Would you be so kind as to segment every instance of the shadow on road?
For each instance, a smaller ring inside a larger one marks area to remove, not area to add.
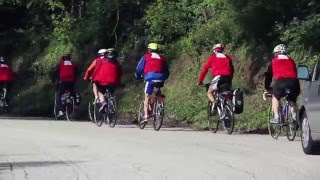
[[[18,169],[22,169],[28,167],[46,167],[59,165],[70,166],[74,164],[82,163],[84,161],[24,161],[20,162],[10,162],[0,163],[0,171],[8,170],[12,171],[17,168]]]

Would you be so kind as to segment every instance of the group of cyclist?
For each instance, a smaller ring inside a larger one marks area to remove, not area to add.
[[[273,51],[274,57],[267,69],[265,76],[265,92],[272,92],[272,108],[274,112],[274,118],[269,121],[272,123],[279,123],[279,101],[282,97],[287,96],[290,102],[289,106],[296,121],[296,100],[300,93],[300,88],[299,81],[297,77],[297,70],[296,65],[293,59],[287,55],[286,49],[285,45],[281,44],[275,47]],[[107,49],[100,49],[97,57],[86,71],[84,76],[84,80],[88,80],[92,82],[93,86],[93,92],[95,99],[93,103],[101,103],[100,112],[104,109],[106,102],[104,95],[107,89],[112,93],[120,86],[122,71],[121,64],[117,61],[118,54],[114,47]],[[163,56],[159,54],[159,45],[151,42],[148,46],[148,50],[141,58],[137,66],[135,76],[137,79],[144,78],[145,83],[144,114],[144,123],[148,118],[148,104],[154,88],[154,84],[159,82],[163,85],[168,78],[170,74],[167,61]],[[232,81],[234,72],[234,68],[231,57],[223,53],[225,47],[221,44],[217,44],[213,46],[213,54],[208,58],[201,71],[198,80],[198,85],[202,84],[205,77],[209,69],[211,69],[212,80],[207,92],[208,99],[213,103],[214,108],[215,102],[214,92],[223,86],[232,87]],[[76,78],[79,74],[79,70],[77,66],[71,59],[70,54],[61,56],[60,61],[54,69],[51,75],[52,81],[56,83],[56,89],[59,95],[65,90],[69,90],[74,92]],[[5,84],[9,91],[14,78],[13,71],[2,56],[0,58],[0,84],[3,85]],[[275,80],[273,87],[270,87],[273,78]],[[62,109],[60,109],[58,115],[63,115]],[[61,107],[60,102],[57,107]]]

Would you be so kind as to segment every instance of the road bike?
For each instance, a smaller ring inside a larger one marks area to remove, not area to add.
[[[279,123],[271,123],[270,120],[274,117],[274,113],[272,109],[272,105],[270,106],[268,116],[268,129],[269,133],[274,139],[278,139],[278,138],[282,131],[283,128],[285,132],[288,140],[292,141],[295,139],[298,128],[298,121],[293,119],[293,115],[291,111],[290,112],[289,104],[293,103],[288,100],[288,95],[291,93],[289,89],[286,89],[285,93],[285,97],[283,97],[280,101],[280,105],[279,116],[280,120]],[[272,92],[266,92],[265,91],[264,96],[265,101],[267,97],[272,97]],[[297,114],[296,114],[295,118],[298,118]]]
[[[143,121],[145,116],[144,115],[144,100],[142,100],[139,107],[138,118],[138,127],[139,125],[140,129],[144,129],[148,122],[148,120],[152,119],[153,125],[154,130],[159,131],[163,123],[164,113],[165,104],[164,106],[165,97],[164,94],[163,95],[161,89],[163,86],[163,82],[153,82],[155,89],[155,94],[154,92],[148,103],[148,117],[147,121]]]
[[[104,96],[106,100],[106,105],[104,105],[104,108],[100,111],[99,112],[101,105],[102,107],[102,103],[97,100],[97,101],[94,105],[94,117],[95,123],[100,127],[105,121],[112,129],[116,125],[118,117],[117,110],[116,102],[115,98],[112,94],[108,88],[107,87],[105,94],[104,92]]]
[[[70,91],[71,90],[65,90],[60,94],[62,95],[58,96],[58,92],[55,93],[54,110],[54,114],[56,119],[58,120],[63,119],[64,116],[68,121],[69,121],[73,120],[75,113],[75,93]],[[62,110],[63,114],[62,116],[59,116],[58,111]],[[61,105],[60,109],[58,104],[60,100],[60,107]]]
[[[233,92],[230,87],[229,85],[225,84],[226,85],[221,85],[217,91],[215,91],[215,105],[210,101],[208,101],[207,112],[208,120],[208,124],[209,130],[215,133],[217,132],[220,126],[222,126],[225,131],[229,134],[232,134],[234,129],[234,111],[232,99],[233,99]],[[211,84],[205,84],[204,86],[206,87],[207,92],[210,85]]]

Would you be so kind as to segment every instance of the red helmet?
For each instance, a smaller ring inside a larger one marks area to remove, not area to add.
[[[224,48],[224,45],[220,44],[215,44],[212,49],[213,49],[214,52],[223,52]]]

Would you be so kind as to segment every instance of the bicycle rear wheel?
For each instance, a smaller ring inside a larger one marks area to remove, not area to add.
[[[268,116],[268,129],[269,133],[274,139],[278,139],[278,138],[281,133],[281,126],[283,126],[279,123],[280,124],[275,124],[270,122],[271,119],[274,118],[274,114],[272,108],[272,106],[270,106]]]
[[[117,121],[118,115],[117,113],[116,102],[114,98],[111,98],[108,103],[107,116],[108,120],[108,124],[111,128],[115,127]]]
[[[293,119],[293,117],[292,113],[289,109],[289,106],[288,109],[288,116],[286,130],[286,134],[287,138],[289,141],[293,141],[295,139],[298,127],[297,121]],[[298,115],[294,116],[297,117],[297,116]]]
[[[62,118],[58,116],[59,109],[58,108],[58,101],[60,101],[60,96],[59,98],[57,93],[55,93],[54,108],[54,115],[56,120],[58,120],[62,119]]]
[[[88,112],[89,120],[94,123],[95,123],[94,116],[94,106],[90,101],[88,104]]]
[[[144,118],[144,104],[143,100],[140,104],[139,108],[138,117],[138,125],[140,129],[144,129],[147,124],[147,122],[142,122]]]
[[[103,123],[105,120],[105,115],[99,112],[99,111],[101,104],[102,103],[95,103],[94,108],[94,117],[96,124],[96,125],[100,127]]]
[[[74,117],[75,109],[74,99],[72,96],[70,99],[70,102],[66,105],[65,110],[65,114],[66,118],[68,121],[72,121]]]
[[[164,100],[158,96],[156,98],[156,102],[154,104],[154,119],[153,124],[154,130],[159,131],[163,123],[164,113]]]
[[[207,118],[208,126],[209,130],[213,132],[214,133],[216,133],[219,128],[219,124],[220,124],[219,118],[216,117],[218,116],[214,116],[214,114],[216,110],[212,110],[212,104],[213,106],[212,102],[208,101],[207,111],[208,119]]]
[[[228,134],[232,134],[234,129],[234,114],[233,109],[231,103],[233,102],[229,102],[225,104],[224,111],[224,117],[222,120],[221,118],[222,124],[225,130]]]

